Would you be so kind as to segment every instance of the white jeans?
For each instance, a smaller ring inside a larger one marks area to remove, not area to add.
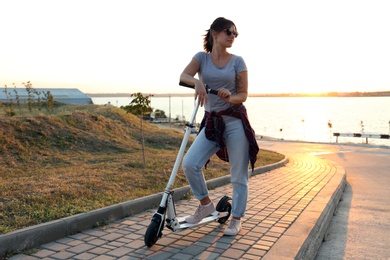
[[[229,156],[231,182],[233,187],[232,206],[232,215],[235,217],[244,217],[246,208],[248,193],[248,189],[249,143],[245,135],[241,120],[233,117],[223,116],[225,123],[224,137]],[[204,132],[204,127],[196,138],[183,159],[182,167],[195,197],[200,200],[208,196],[208,192],[203,173],[202,168],[211,156],[216,153],[219,149],[218,145],[214,142],[207,139]]]

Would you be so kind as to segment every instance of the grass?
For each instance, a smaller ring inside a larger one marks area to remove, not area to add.
[[[18,112],[18,116],[6,117],[0,110],[0,234],[103,207],[163,191],[168,181],[184,132],[161,129],[152,124],[143,123],[145,146],[146,166],[143,165],[140,129],[140,119],[118,108],[92,105],[63,105],[55,108],[53,112],[42,111],[31,113],[25,108]],[[229,165],[214,156],[204,173],[207,180],[229,174]],[[260,150],[256,167],[280,161],[285,156],[271,151]],[[175,187],[189,185],[180,169],[175,182]]]

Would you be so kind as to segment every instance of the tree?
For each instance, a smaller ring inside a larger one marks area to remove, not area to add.
[[[154,95],[149,95],[145,96],[141,93],[139,92],[131,95],[131,97],[135,97],[130,103],[129,105],[122,107],[124,106],[120,107],[125,110],[126,110],[127,113],[131,113],[139,117],[140,119],[140,128],[142,144],[143,162],[144,166],[146,165],[145,158],[144,146],[143,125],[143,117],[145,113],[149,113],[153,111],[153,110],[150,106],[151,101],[150,98]]]
[[[46,109],[51,112],[53,112],[54,106],[54,98],[51,93],[50,91],[46,91],[48,92],[43,92],[43,94],[45,98],[47,104],[46,105]]]
[[[2,102],[4,109],[6,116],[10,116],[11,117],[16,115],[14,108],[14,103],[12,97],[12,93],[8,91],[7,85],[5,85],[5,87],[3,91],[5,94],[8,100],[8,103],[4,104]]]
[[[27,101],[28,108],[31,114],[32,110],[32,108],[34,104],[34,93],[31,82],[29,81],[26,82],[28,83],[22,83],[25,87],[28,94],[28,100],[27,98],[28,103]]]

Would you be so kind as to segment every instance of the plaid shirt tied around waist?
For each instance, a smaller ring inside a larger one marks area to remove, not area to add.
[[[249,150],[248,148],[249,157],[253,173],[255,163],[257,159],[257,155],[259,148],[255,137],[255,133],[250,124],[247,114],[245,106],[242,104],[237,104],[226,110],[219,112],[211,112],[206,111],[201,123],[200,130],[205,127],[205,133],[208,140],[216,142],[220,149],[216,154],[220,159],[228,162],[229,160],[227,148],[223,137],[223,133],[225,128],[225,124],[222,115],[226,115],[241,119],[242,123],[245,133],[247,139],[249,143]]]

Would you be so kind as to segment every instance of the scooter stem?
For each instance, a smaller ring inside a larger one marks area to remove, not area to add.
[[[171,174],[169,181],[166,187],[166,192],[168,191],[170,192],[173,186],[177,172],[178,172],[181,162],[183,156],[191,133],[191,128],[187,127],[185,134],[183,139],[173,168]],[[189,125],[192,125],[195,121],[195,119],[199,105],[198,98],[195,102],[195,104],[193,112],[189,121]]]

